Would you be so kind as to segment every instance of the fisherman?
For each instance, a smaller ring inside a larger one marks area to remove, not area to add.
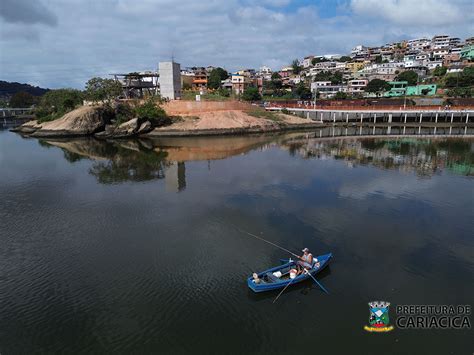
[[[305,248],[302,250],[304,254],[301,257],[297,257],[301,260],[297,261],[297,265],[304,268],[305,269],[311,269],[313,266],[313,257],[308,248]]]

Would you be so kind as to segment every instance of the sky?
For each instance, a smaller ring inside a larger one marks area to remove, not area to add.
[[[345,54],[358,44],[373,46],[399,40],[443,34],[466,38],[474,35],[474,1],[468,0],[226,0],[0,0],[0,80],[24,82],[50,88],[71,87],[81,89],[89,78],[96,76],[107,77],[112,73],[125,73],[144,70],[156,70],[159,61],[174,59],[183,66],[220,66],[232,71],[244,68],[258,68],[263,65],[276,69],[288,64],[294,59],[310,55]]]

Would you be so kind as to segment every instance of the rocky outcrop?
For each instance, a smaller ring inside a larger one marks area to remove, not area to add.
[[[111,115],[109,111],[102,107],[96,107],[83,106],[68,113],[56,120],[40,123],[36,121],[30,121],[18,127],[15,131],[34,137],[70,137],[91,135],[104,129],[106,125],[110,120]]]
[[[127,138],[136,136],[140,134],[144,134],[149,132],[154,128],[150,121],[146,121],[142,122],[139,118],[134,118],[117,126],[113,125],[107,125],[104,131],[94,135],[98,138]]]

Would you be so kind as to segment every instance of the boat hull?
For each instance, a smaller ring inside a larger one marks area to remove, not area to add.
[[[302,274],[292,279],[288,279],[275,282],[267,282],[255,283],[253,277],[249,277],[247,280],[248,287],[253,291],[257,293],[270,291],[280,289],[286,287],[289,283],[294,284],[304,281],[312,277],[307,274]],[[314,267],[312,269],[308,270],[311,275],[314,276],[324,269],[329,263],[332,258],[332,252],[327,254],[321,255],[316,257],[320,264],[318,268]],[[273,274],[273,273],[287,268],[296,265],[296,261],[288,261],[288,262],[273,268],[257,273],[258,277],[261,279],[268,274]]]

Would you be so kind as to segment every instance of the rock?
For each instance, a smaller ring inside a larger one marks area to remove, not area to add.
[[[29,135],[33,137],[67,137],[91,135],[99,131],[103,130],[106,124],[109,120],[109,112],[102,107],[96,107],[83,106],[66,114],[59,119],[47,122],[41,123],[38,128],[34,125],[24,126],[26,127],[22,129],[37,128]]]
[[[36,131],[42,127],[36,120],[32,120],[10,130],[13,132],[17,132],[26,134],[30,134]]]
[[[124,138],[134,136],[137,132],[139,128],[139,120],[138,118],[134,118],[130,120],[121,124],[117,127],[114,130],[111,134],[112,139],[113,138]]]
[[[152,125],[150,121],[145,121],[145,122],[141,124],[137,132],[137,134],[144,134],[149,132],[153,129]]]

